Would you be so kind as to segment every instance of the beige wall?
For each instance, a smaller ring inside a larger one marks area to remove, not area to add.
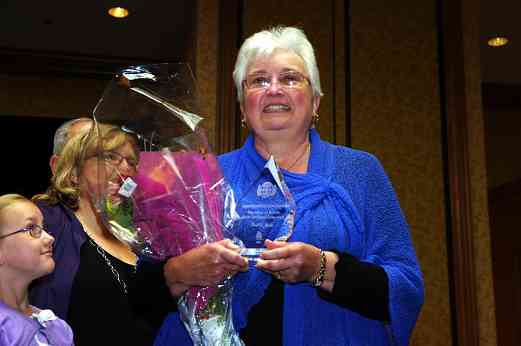
[[[64,118],[71,117],[71,118],[91,113],[103,92],[107,81],[96,79],[86,79],[51,76],[29,75],[0,75],[0,115],[40,116],[57,117]]]
[[[521,161],[512,155],[512,148],[521,148],[521,109],[510,108],[504,109],[489,108],[484,110],[485,116],[487,159],[487,169],[488,185],[489,189],[493,189],[505,184],[521,179]]]
[[[205,1],[198,1],[197,22],[196,50],[195,55],[196,64],[195,75],[200,97],[201,114],[206,118],[205,127],[208,131],[208,135],[210,143],[216,143],[216,137],[215,130],[216,126],[217,104],[217,91],[218,59],[217,50],[219,26],[218,28],[218,0],[207,0]]]
[[[466,97],[466,108],[470,115],[468,133],[468,144],[470,160],[469,164],[472,221],[473,235],[473,245],[475,260],[474,267],[477,292],[479,337],[480,345],[497,345],[494,292],[492,268],[490,231],[488,209],[488,195],[484,127],[484,121],[481,96],[480,52],[479,31],[480,9],[473,0],[462,0],[463,48],[465,68],[464,72]]]
[[[352,2],[351,80],[352,94],[351,118],[353,147],[369,151],[377,155],[391,178],[410,226],[413,239],[425,278],[425,304],[412,339],[413,345],[452,345],[446,237],[446,224],[442,148],[441,141],[442,136],[437,57],[437,35],[435,1],[423,2],[407,1],[388,7],[375,2],[358,2]]]
[[[446,221],[445,206],[448,197],[444,193],[442,123],[440,95],[440,86],[444,81],[439,79],[438,52],[437,1],[425,2],[405,1],[388,8],[371,2],[352,2],[351,80],[352,92],[351,122],[352,126],[352,146],[374,152],[381,160],[393,181],[410,226],[425,277],[426,287],[426,302],[412,340],[414,345],[451,345],[452,339],[451,320],[449,295]],[[464,0],[462,4],[462,27],[464,47],[465,105],[471,115],[469,132],[471,208],[477,296],[480,345],[496,345],[493,291],[487,206],[483,122],[481,107],[478,31],[478,9],[473,2]]]
[[[345,144],[347,140],[346,136],[345,93],[345,56],[344,1],[298,1],[264,0],[260,1],[243,1],[243,39],[260,30],[278,25],[297,26],[303,29],[315,48],[321,79],[321,84],[324,94],[321,100],[319,112],[320,120],[317,127],[323,138],[341,144]]]

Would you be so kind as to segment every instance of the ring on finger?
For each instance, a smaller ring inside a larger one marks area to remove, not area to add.
[[[279,272],[275,272],[274,275],[278,280],[281,280],[281,273]]]
[[[232,272],[228,272],[225,277],[225,280],[231,280],[231,279],[233,276]]]

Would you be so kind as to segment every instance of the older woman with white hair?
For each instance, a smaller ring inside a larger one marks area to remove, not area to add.
[[[246,191],[271,156],[275,157],[297,206],[294,232],[287,242],[265,240],[266,249],[255,267],[235,276],[233,304],[234,325],[247,345],[407,345],[423,302],[423,280],[405,219],[391,184],[379,161],[371,154],[332,144],[321,139],[315,128],[322,91],[313,48],[301,29],[290,27],[278,27],[251,35],[240,48],[233,76],[238,93],[243,125],[249,128],[250,134],[242,148],[219,157],[225,175],[235,192]],[[163,331],[156,343],[183,344],[183,330],[166,325],[170,332]],[[171,316],[169,323],[176,322],[176,316]],[[175,271],[166,275],[175,276]]]

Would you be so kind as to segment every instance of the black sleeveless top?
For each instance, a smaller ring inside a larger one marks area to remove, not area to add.
[[[130,305],[128,296],[124,290],[104,258],[99,254],[96,247],[88,238],[80,249],[80,264],[72,286],[68,317],[68,321],[74,333],[75,346],[90,345],[152,345],[156,329],[144,320],[136,316]],[[134,266],[125,263],[105,252],[106,256],[121,278],[127,285],[127,292],[135,283],[135,271]]]

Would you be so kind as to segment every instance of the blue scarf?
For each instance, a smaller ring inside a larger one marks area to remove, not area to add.
[[[283,344],[287,346],[314,345],[392,345],[392,338],[398,345],[406,345],[423,301],[423,283],[406,224],[391,186],[379,163],[370,155],[343,147],[335,146],[321,140],[317,132],[310,130],[311,154],[307,174],[299,174],[283,171],[285,180],[296,201],[297,213],[294,233],[289,241],[305,242],[323,249],[331,249],[349,253],[360,259],[381,265],[389,277],[391,325],[385,325],[381,322],[368,319],[337,305],[325,301],[318,296],[317,290],[308,283],[285,285],[284,296]],[[242,148],[219,157],[226,178],[238,196],[250,186],[266,162],[255,150],[253,137],[249,136]],[[254,268],[235,277],[233,303],[234,324],[237,330],[244,328],[250,308],[259,302],[271,281],[271,276]],[[167,321],[168,327],[160,332],[156,345],[191,345],[190,341],[174,313]],[[385,210],[389,217],[380,232],[377,213]],[[371,210],[372,204],[385,206],[382,210]],[[370,192],[374,189],[378,191],[373,196]]]

